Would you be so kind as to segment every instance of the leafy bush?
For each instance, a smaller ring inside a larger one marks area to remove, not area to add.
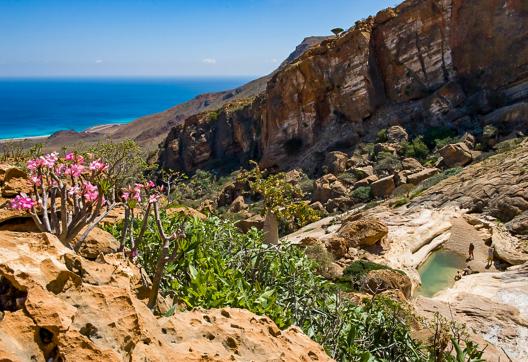
[[[415,138],[410,142],[404,143],[404,153],[406,157],[410,157],[415,158],[419,160],[424,160],[429,156],[430,151],[428,147],[421,136]]]
[[[387,129],[385,128],[386,129],[381,129],[377,134],[377,141],[378,143],[382,143],[387,141]]]
[[[437,143],[443,141],[441,140],[453,139],[457,136],[457,132],[451,128],[443,126],[438,127],[429,127],[424,133],[423,138],[423,142],[430,148],[428,149],[433,149],[437,144]]]
[[[377,156],[377,161],[374,166],[374,169],[378,175],[382,175],[384,176],[392,174],[396,171],[401,170],[402,164],[400,160],[397,156],[392,153],[384,152],[380,152]]]
[[[261,233],[254,228],[245,234],[238,231],[234,224],[215,217],[206,220],[186,219],[180,215],[169,216],[162,214],[160,219],[164,230],[174,230],[185,224],[184,237],[176,241],[181,255],[167,265],[165,277],[161,284],[161,292],[173,300],[179,308],[189,309],[197,307],[210,308],[219,308],[227,306],[244,308],[258,314],[266,314],[282,328],[295,324],[301,328],[307,335],[324,346],[329,355],[340,361],[394,360],[421,361],[428,359],[427,347],[414,340],[410,334],[410,323],[413,318],[409,311],[396,302],[378,296],[362,305],[354,305],[350,300],[343,298],[337,285],[324,279],[317,272],[318,265],[307,257],[299,247],[286,244],[270,246],[263,243]],[[159,235],[151,218],[144,236],[144,241],[139,247],[138,261],[150,276],[154,275],[161,250]],[[361,261],[348,268],[347,275],[351,277],[382,266]],[[120,225],[108,228],[117,235],[120,231]]]
[[[352,193],[352,198],[359,201],[360,202],[367,202],[371,200],[372,198],[372,194],[371,187],[369,186],[362,186],[355,189]]]

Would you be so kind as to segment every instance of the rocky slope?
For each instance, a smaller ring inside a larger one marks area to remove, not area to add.
[[[119,254],[100,255],[94,262],[69,252],[52,234],[0,231],[0,359],[4,361],[235,361],[265,360],[270,361],[330,361],[320,346],[308,338],[297,327],[281,331],[268,317],[261,317],[244,310],[226,308],[219,310],[198,310],[175,314],[171,317],[155,317],[145,304],[146,290],[145,278],[136,267]]]
[[[448,126],[461,133],[468,130],[481,137],[483,125],[492,124],[498,127],[502,137],[526,128],[528,88],[528,30],[523,25],[528,21],[528,9],[524,1],[407,0],[395,9],[388,9],[356,25],[338,38],[328,39],[306,52],[294,62],[278,70],[267,83],[265,93],[241,106],[229,105],[215,112],[221,116],[212,118],[206,113],[195,115],[173,128],[165,141],[159,162],[165,167],[191,171],[201,168],[213,168],[228,161],[238,166],[250,159],[258,159],[263,166],[284,168],[299,166],[312,173],[318,173],[326,153],[335,150],[352,150],[361,141],[372,139],[379,129],[398,124],[418,135],[431,126]]]
[[[525,139],[515,147],[465,167],[459,174],[448,178],[427,189],[403,206],[393,207],[394,199],[378,204],[366,210],[363,206],[345,213],[328,217],[306,227],[282,239],[303,245],[322,244],[335,258],[332,268],[333,278],[338,277],[345,267],[355,261],[364,259],[404,271],[412,283],[413,304],[417,312],[429,318],[437,312],[449,319],[466,324],[474,339],[483,346],[489,344],[484,358],[491,361],[499,360],[525,361],[528,357],[528,349],[521,342],[528,334],[528,311],[526,304],[528,293],[528,238],[526,220],[528,213],[528,184],[528,140]],[[417,295],[416,290],[422,282],[417,269],[433,251],[441,248],[466,258],[470,241],[475,245],[475,259],[466,262],[476,274],[464,277],[451,287],[430,298]],[[399,288],[406,296],[411,294],[404,281],[398,281],[391,277],[385,277],[380,285],[387,289]],[[491,243],[495,248],[495,263],[490,267],[486,267],[487,250]]]

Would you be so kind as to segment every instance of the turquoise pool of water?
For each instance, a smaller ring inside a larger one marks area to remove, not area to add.
[[[418,271],[421,277],[422,285],[418,288],[417,293],[427,297],[431,297],[442,290],[450,287],[455,283],[454,278],[458,270],[462,270],[465,266],[465,258],[459,254],[444,250],[440,250],[432,253],[429,257],[418,269]]]

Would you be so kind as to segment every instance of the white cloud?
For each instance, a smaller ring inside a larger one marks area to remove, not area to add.
[[[102,64],[103,62],[103,60],[102,59],[99,59],[95,60],[95,63],[98,64]]]
[[[216,64],[217,62],[217,60],[213,58],[204,58],[202,61],[202,63],[209,64]]]

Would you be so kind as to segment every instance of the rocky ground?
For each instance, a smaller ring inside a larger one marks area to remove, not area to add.
[[[323,361],[330,360],[320,346],[308,338],[296,327],[282,331],[268,318],[255,315],[247,311],[227,308],[219,310],[198,310],[176,314],[171,317],[155,317],[147,307],[144,299],[148,294],[140,271],[119,254],[100,255],[94,262],[74,254],[50,234],[0,231],[0,356],[7,361],[47,361],[60,359],[66,361],[246,361],[255,360],[278,361]]]
[[[528,311],[526,304],[528,293],[528,245],[524,220],[528,211],[528,205],[526,195],[528,174],[525,170],[528,164],[528,142],[524,141],[520,146],[468,166],[456,176],[450,177],[427,190],[402,207],[391,207],[391,200],[368,209],[359,207],[343,214],[328,217],[283,238],[293,243],[306,244],[320,243],[333,253],[336,261],[333,270],[337,277],[345,266],[359,259],[365,259],[405,271],[414,289],[421,283],[417,268],[433,251],[441,247],[467,257],[470,242],[475,243],[475,259],[468,262],[476,274],[464,277],[451,288],[441,292],[432,298],[418,297],[411,300],[420,314],[430,317],[436,311],[448,318],[463,322],[482,344],[490,343],[485,356],[490,360],[496,360],[500,356],[502,360],[524,361],[528,356],[528,349],[520,342],[527,337]],[[491,268],[486,268],[487,250],[491,242],[495,247],[495,261]],[[405,292],[405,282],[394,286]]]

